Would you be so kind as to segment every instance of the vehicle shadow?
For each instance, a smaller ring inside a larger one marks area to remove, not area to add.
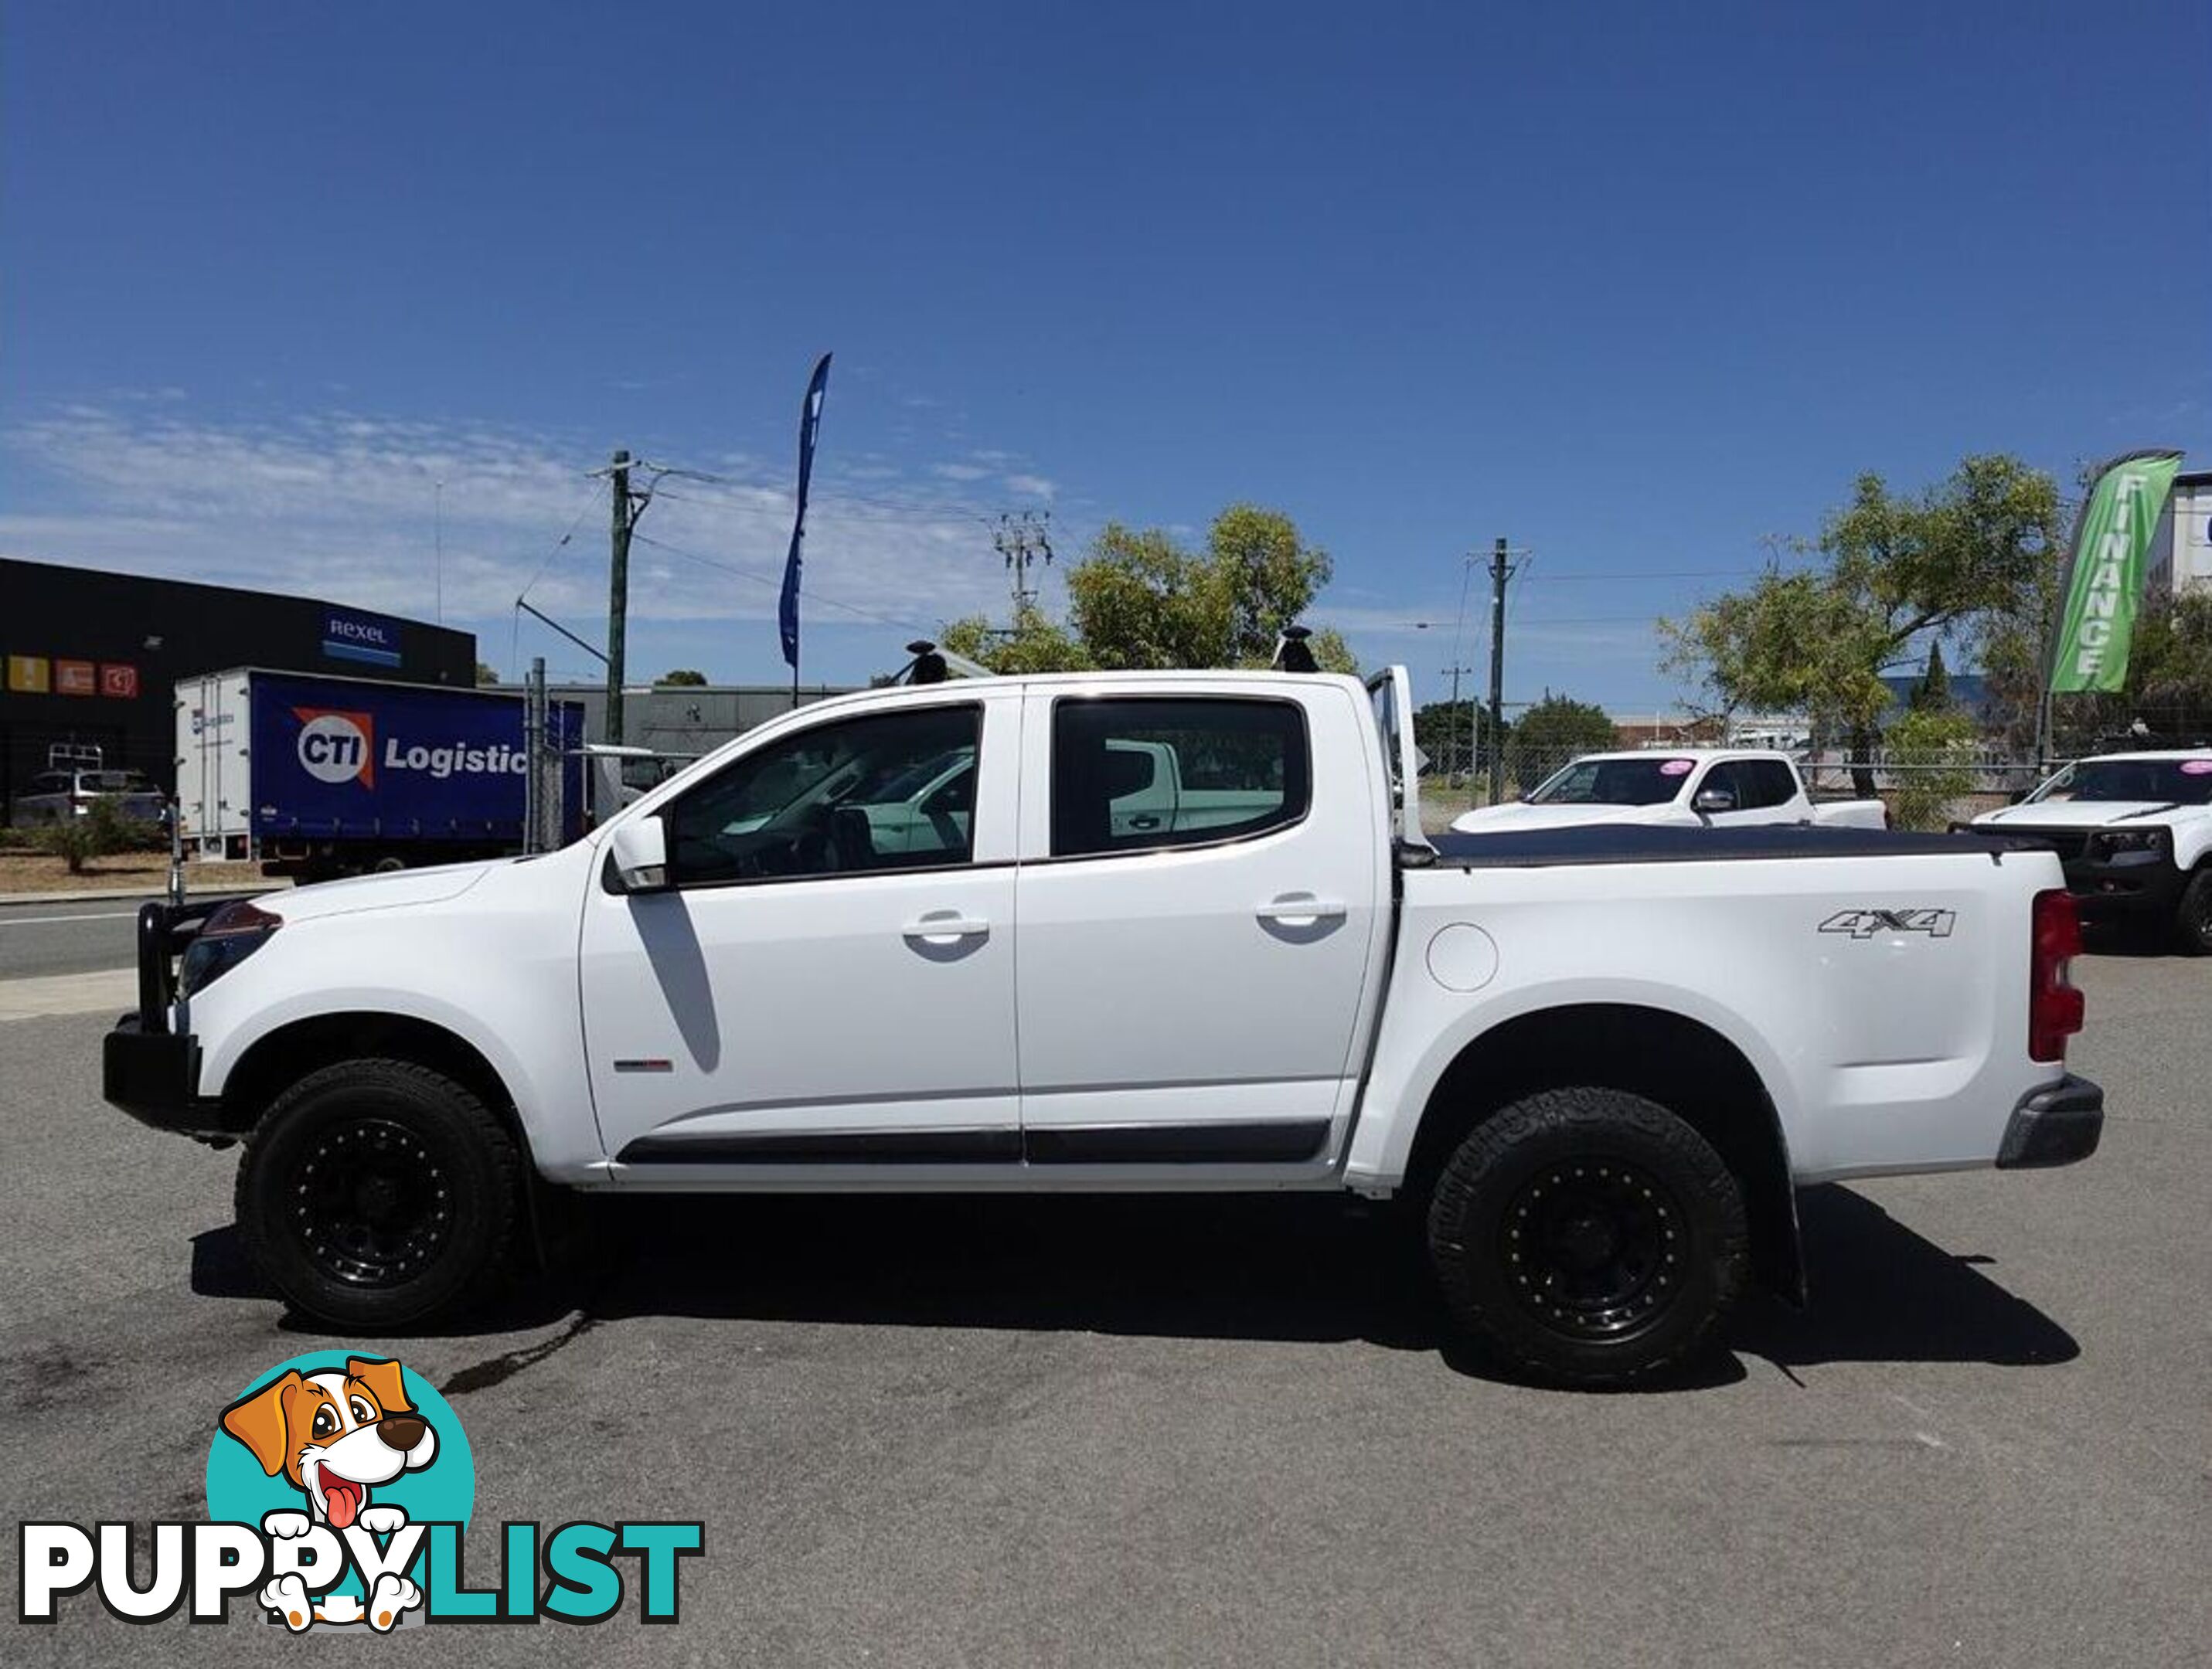
[[[1803,1311],[1763,1296],[1745,1306],[1731,1334],[1734,1347],[1788,1368],[1843,1362],[1980,1363],[2004,1366],[2047,1365],[2073,1360],[2080,1347],[2064,1328],[2032,1304],[2011,1294],[1982,1272],[1990,1260],[1979,1253],[1949,1252],[1905,1226],[1867,1198],[1841,1186],[1805,1190],[1799,1201],[1813,1301]]]
[[[584,1199],[566,1268],[530,1281],[495,1308],[437,1331],[479,1337],[541,1328],[573,1317],[583,1326],[657,1315],[769,1321],[1082,1332],[1139,1336],[1367,1344],[1436,1354],[1455,1372],[1511,1383],[1516,1376],[1455,1338],[1401,1213],[1300,1196],[767,1196]],[[1814,1297],[1807,1311],[1757,1294],[1741,1308],[1727,1342],[1736,1350],[1790,1368],[1839,1362],[1978,1362],[2011,1366],[2063,1363],[2079,1353],[2066,1330],[1983,1273],[1984,1259],[1947,1252],[1846,1188],[1808,1190],[1801,1201]],[[195,1240],[192,1287],[205,1296],[268,1297],[228,1228]],[[1726,1352],[1640,1390],[1708,1388],[1744,1378],[1742,1361]]]

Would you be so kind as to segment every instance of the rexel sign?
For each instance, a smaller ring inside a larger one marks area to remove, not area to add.
[[[385,617],[329,608],[325,611],[321,650],[326,657],[397,669],[402,663],[400,628],[398,622]]]

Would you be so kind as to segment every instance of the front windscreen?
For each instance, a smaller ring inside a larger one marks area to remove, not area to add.
[[[2185,804],[2212,804],[2212,756],[2178,760],[2110,760],[2081,762],[2059,773],[2031,795],[2027,804],[2081,802],[2149,802]]]
[[[1586,760],[1572,763],[1550,778],[1529,796],[1530,804],[1565,805],[1589,804],[1640,806],[1664,804],[1676,798],[1694,762],[1656,755],[1650,758]]]

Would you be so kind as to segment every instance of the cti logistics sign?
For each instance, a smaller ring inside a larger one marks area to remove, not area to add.
[[[2144,556],[2181,459],[2179,452],[2148,452],[2118,459],[2099,477],[2077,526],[2065,590],[2064,607],[2049,685],[2053,693],[2114,692],[2123,689],[2136,610],[2142,590]]]

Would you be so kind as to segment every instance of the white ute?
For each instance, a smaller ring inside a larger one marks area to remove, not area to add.
[[[2194,955],[2212,955],[2212,748],[2110,754],[2085,759],[2065,767],[2014,805],[1981,815],[1966,826],[1979,833],[2034,839],[2050,845],[2061,857],[2068,883],[2086,915],[2128,916],[2170,923],[2179,949]]]
[[[1455,1320],[1504,1359],[1562,1381],[1620,1381],[1706,1346],[1749,1278],[1802,1296],[1794,1188],[1887,1173],[2064,1164],[2094,1150],[2103,1095],[2063,1065],[2082,1004],[2068,978],[2076,917],[2052,854],[1972,838],[1844,829],[1602,828],[1422,839],[1403,671],[1376,682],[1286,672],[1079,674],[878,689],[815,703],[740,737],[552,854],[322,884],[246,901],[147,907],[141,919],[141,1004],[106,1039],[106,1096],[148,1124],[243,1148],[235,1199],[245,1239],[270,1282],[299,1311],[348,1331],[407,1326],[492,1290],[562,1190],[1306,1190],[1405,1200]]]
[[[1635,823],[1719,828],[1789,824],[1875,828],[1887,828],[1887,809],[1879,799],[1813,802],[1794,759],[1779,751],[1691,748],[1596,753],[1578,757],[1547,779],[1523,801],[1475,808],[1455,819],[1453,829],[1467,833],[1576,827],[1601,823]]]

